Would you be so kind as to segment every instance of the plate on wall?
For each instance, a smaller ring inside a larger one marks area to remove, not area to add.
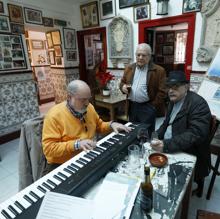
[[[166,165],[168,161],[168,159],[166,155],[162,153],[153,153],[151,154],[150,154],[148,159],[152,166],[161,168],[162,167]]]

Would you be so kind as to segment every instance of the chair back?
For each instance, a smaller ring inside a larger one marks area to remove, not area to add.
[[[216,118],[216,116],[212,115],[210,127],[209,141],[209,145],[210,144],[215,134],[219,124],[219,122]]]

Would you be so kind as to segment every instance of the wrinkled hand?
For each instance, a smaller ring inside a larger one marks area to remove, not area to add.
[[[117,122],[113,122],[111,125],[112,128],[115,133],[118,133],[120,131],[130,132],[131,130],[131,128],[126,126],[122,124]]]
[[[131,87],[131,85],[124,84],[122,87],[122,89],[123,93],[128,94],[129,94],[129,90]]]
[[[153,150],[161,152],[163,152],[163,148],[164,146],[163,141],[156,139],[158,140],[153,139],[155,140],[152,140],[150,146],[151,146]]]
[[[81,149],[85,151],[90,150],[91,150],[96,147],[96,142],[89,139],[86,139],[79,141],[79,149]]]

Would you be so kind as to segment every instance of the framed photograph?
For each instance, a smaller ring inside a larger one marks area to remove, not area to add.
[[[59,26],[66,27],[67,26],[67,22],[64,20],[54,19],[54,25]]]
[[[62,57],[63,56],[62,51],[62,47],[59,45],[55,45],[54,48],[55,56],[58,57]]]
[[[11,31],[9,22],[9,18],[6,16],[1,16],[0,14],[0,33],[10,33]]]
[[[48,45],[49,50],[51,48],[53,48],[53,44],[52,37],[50,32],[48,32],[47,34],[46,32],[46,37]]]
[[[166,33],[166,38],[165,42],[168,43],[173,43],[175,40],[175,33],[173,32],[169,33]]]
[[[64,48],[67,49],[76,49],[76,36],[75,29],[65,28],[63,28],[64,44]]]
[[[163,48],[163,55],[173,55],[174,53],[174,46],[172,45],[164,45]]]
[[[100,3],[100,16],[101,20],[108,19],[114,17],[116,13],[115,6],[115,0],[101,0]]]
[[[144,20],[150,19],[150,4],[143,4],[145,5],[141,5],[133,8],[134,10],[134,22],[136,22]]]
[[[0,1],[0,13],[4,13],[4,5],[2,1]]]
[[[24,25],[23,24],[11,23],[10,22],[11,26],[11,32],[14,34],[24,34],[25,32]]]
[[[8,5],[8,9],[10,21],[11,22],[23,24],[24,22],[22,7],[17,5],[9,4]]]
[[[53,45],[60,45],[61,44],[61,40],[60,31],[58,30],[54,31],[51,32],[51,33]]]
[[[42,40],[31,40],[32,49],[42,49],[40,50],[44,49],[44,41]]]
[[[96,1],[86,4],[80,6],[81,16],[82,24],[83,28],[87,28],[92,27],[99,26],[98,8],[97,2],[98,1]]]
[[[183,0],[183,10],[182,8],[183,13],[193,12],[198,11],[200,11],[202,6],[202,0]]]
[[[145,0],[128,0],[130,1],[126,0],[119,0],[119,7],[120,9],[128,7],[131,7],[143,4],[146,3],[144,4],[148,3],[148,0],[147,1]]]
[[[55,56],[54,51],[49,51],[49,60],[51,65],[55,65]]]
[[[164,34],[162,33],[157,33],[156,36],[156,43],[159,44],[163,44],[165,42],[164,38]]]
[[[66,57],[67,61],[77,61],[77,51],[67,50],[66,53]]]
[[[60,57],[55,57],[55,64],[58,65],[62,65],[62,58]]]
[[[34,9],[24,7],[25,20],[28,24],[29,23],[41,25],[43,24],[42,15],[42,11]]]
[[[43,19],[43,25],[49,27],[54,27],[54,22],[52,18],[46,17],[41,18]]]

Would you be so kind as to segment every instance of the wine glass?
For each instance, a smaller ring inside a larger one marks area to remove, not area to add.
[[[139,145],[141,149],[141,153],[140,154],[141,158],[144,158],[145,153],[145,149],[144,144],[145,142],[149,141],[150,138],[149,137],[148,129],[146,128],[140,128],[138,131],[137,136],[138,141],[139,139]]]

